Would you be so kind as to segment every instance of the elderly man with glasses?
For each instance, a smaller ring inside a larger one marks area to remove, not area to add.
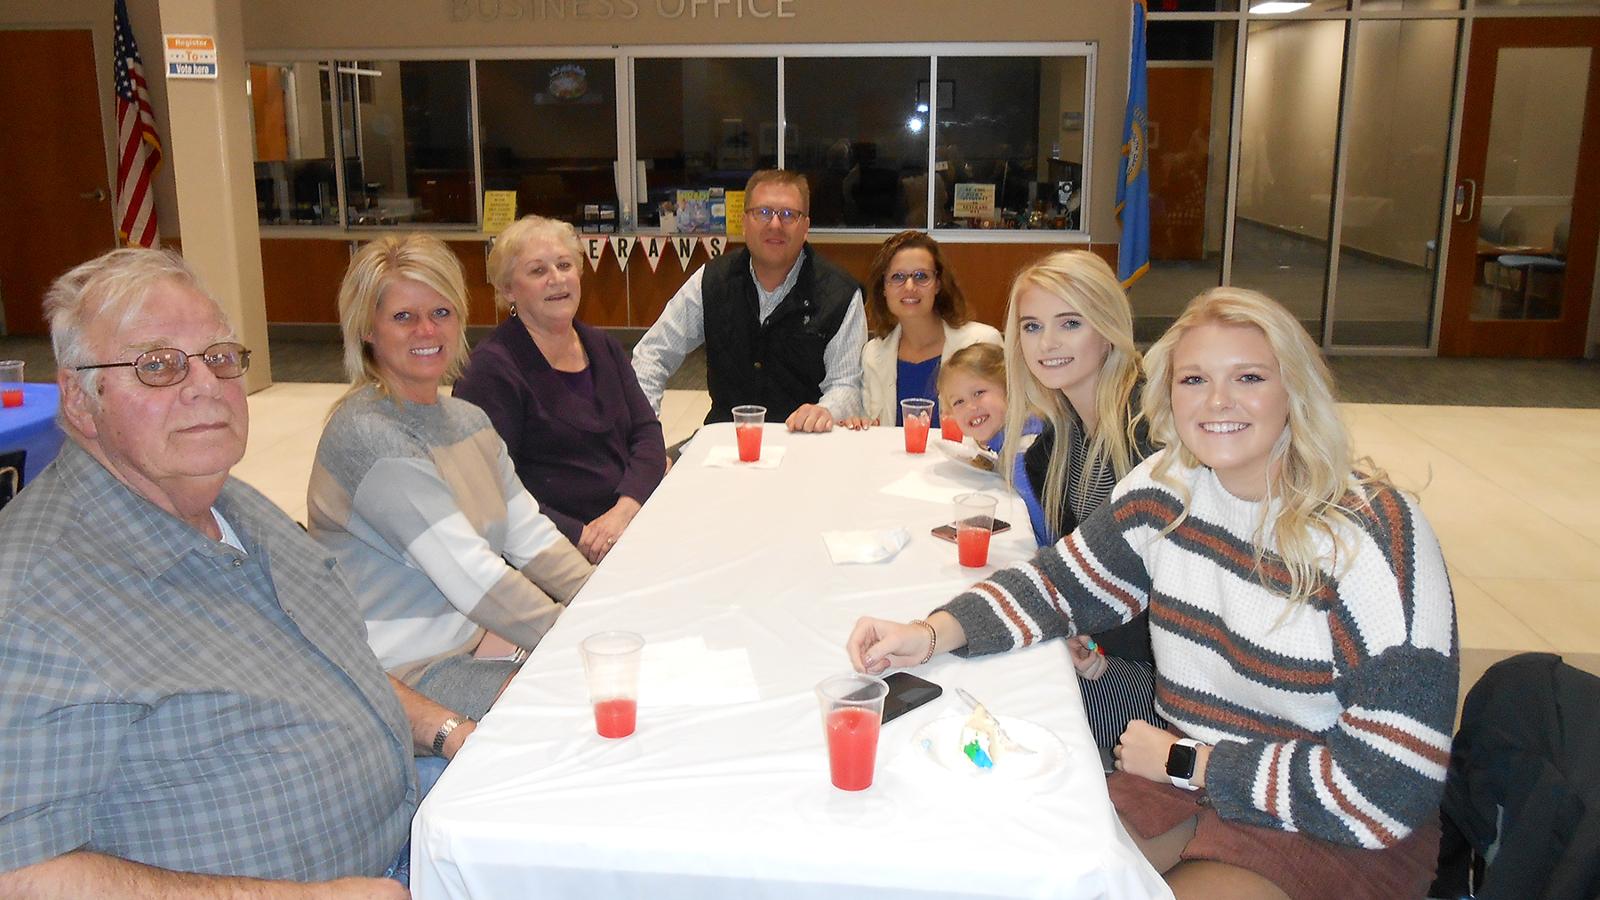
[[[633,363],[641,388],[659,415],[665,384],[687,355],[703,343],[707,349],[707,379],[712,405],[706,423],[731,421],[735,405],[766,406],[768,421],[783,419],[791,431],[828,431],[837,420],[861,414],[861,354],[866,338],[861,288],[847,273],[818,256],[806,242],[810,190],[802,174],[783,170],[756,171],[747,184],[743,248],[717,257],[691,275],[633,351]]]
[[[328,553],[260,494],[227,475],[244,453],[248,418],[242,379],[251,358],[181,257],[160,251],[118,250],[77,267],[53,284],[45,302],[59,369],[62,425],[70,440],[54,462],[0,514],[0,897],[404,897],[399,881],[374,877],[395,872],[420,794],[413,753],[453,755],[472,727],[446,727],[452,713],[387,678],[368,648],[359,612]]]

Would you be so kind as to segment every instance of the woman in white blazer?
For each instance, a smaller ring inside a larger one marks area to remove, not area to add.
[[[932,426],[939,427],[937,380],[940,367],[954,352],[978,342],[1003,345],[1001,333],[990,325],[968,320],[966,301],[953,272],[945,265],[938,242],[923,232],[907,230],[888,238],[876,255],[867,281],[866,316],[871,339],[863,349],[864,416],[847,418],[842,424],[858,430],[875,424],[899,425],[900,400],[919,396],[936,401]]]

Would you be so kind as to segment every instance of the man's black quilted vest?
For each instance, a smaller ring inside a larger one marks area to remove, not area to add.
[[[768,422],[782,422],[801,404],[818,402],[826,372],[823,353],[840,327],[859,286],[846,272],[820,258],[808,244],[804,249],[797,283],[763,324],[759,319],[758,294],[750,269],[750,253],[744,248],[719,256],[706,266],[702,287],[707,373],[711,404],[705,423],[730,421],[733,406],[752,404],[766,406]]]

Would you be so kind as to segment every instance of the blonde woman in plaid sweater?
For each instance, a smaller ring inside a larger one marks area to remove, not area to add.
[[[1320,353],[1290,313],[1259,293],[1222,287],[1199,296],[1148,354],[1144,409],[1160,451],[1119,482],[1110,502],[1034,561],[1002,570],[917,623],[861,619],[847,642],[853,664],[866,672],[919,663],[940,650],[979,655],[1107,627],[1149,610],[1157,669],[1157,704],[1173,731],[1133,722],[1123,736],[1108,787],[1123,822],[1179,897],[1420,897],[1431,879],[1438,838],[1437,809],[1448,759],[1458,671],[1453,600],[1438,543],[1415,503],[1353,457]]]

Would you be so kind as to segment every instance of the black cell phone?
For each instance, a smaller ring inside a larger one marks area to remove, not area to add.
[[[890,689],[885,700],[882,721],[886,723],[906,713],[939,697],[943,687],[906,672],[897,672],[884,677]]]
[[[957,542],[957,535],[956,522],[936,527],[931,530],[932,535],[940,539],[953,543]],[[998,534],[1007,531],[1011,528],[1010,524],[1002,520],[994,519],[991,534]]]

